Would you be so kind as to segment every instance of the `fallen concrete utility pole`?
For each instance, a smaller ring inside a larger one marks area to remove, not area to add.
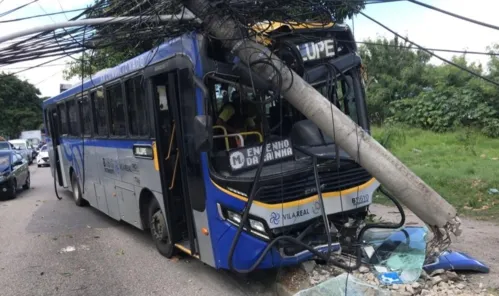
[[[299,76],[287,67],[265,47],[248,39],[241,25],[229,16],[220,15],[220,10],[213,8],[207,0],[185,0],[184,5],[203,21],[204,27],[209,33],[222,40],[223,46],[247,65],[251,65],[257,74],[272,81],[276,88],[281,88],[284,98],[311,120],[328,135],[332,137],[339,146],[356,159],[356,161],[379,181],[423,221],[430,226],[437,235],[450,232],[457,236],[460,235],[460,222],[455,208],[451,205],[353,121],[306,82]],[[275,67],[262,63],[257,63],[264,58],[271,62]],[[279,69],[277,76],[275,69]]]
[[[241,59],[245,64],[250,65],[262,77],[267,78],[282,89],[284,97],[297,109],[316,124],[350,155],[390,191],[398,199],[419,217],[423,221],[431,227],[435,234],[444,234],[440,229],[458,236],[461,232],[459,219],[455,209],[437,193],[425,183],[346,115],[285,65],[271,53],[269,49],[248,39],[243,35],[244,27],[229,16],[217,15],[217,9],[213,8],[207,0],[186,0],[184,4],[195,15],[187,15],[183,14],[158,17],[121,17],[97,19],[88,19],[58,23],[17,32],[0,37],[0,43],[12,39],[40,32],[68,27],[137,21],[144,20],[164,22],[169,21],[179,21],[201,17],[206,30],[216,37],[222,40],[223,46]],[[266,62],[271,61],[274,67],[258,62],[267,57],[273,57]],[[278,76],[275,69],[279,70]]]

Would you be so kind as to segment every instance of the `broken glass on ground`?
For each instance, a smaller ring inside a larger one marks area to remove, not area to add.
[[[383,290],[378,287],[368,284],[358,279],[351,274],[343,273],[343,274],[325,281],[318,285],[308,289],[299,292],[293,295],[296,296],[381,296],[390,295],[389,291]]]
[[[373,266],[376,274],[381,283],[386,285],[397,284],[405,284],[414,282],[420,277],[426,257],[426,238],[428,231],[426,227],[412,226],[408,226],[397,230],[389,229],[371,229],[366,231],[363,237],[363,241],[365,242],[364,251],[367,257],[367,263]]]

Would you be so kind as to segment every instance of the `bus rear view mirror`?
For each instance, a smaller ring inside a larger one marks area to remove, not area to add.
[[[194,119],[194,139],[193,139],[196,151],[201,152],[205,152],[210,151],[212,147],[213,135],[212,119],[206,115],[197,115]]]

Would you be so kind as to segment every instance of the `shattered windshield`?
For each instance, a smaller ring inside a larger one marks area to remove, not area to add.
[[[282,97],[278,97],[271,91],[256,89],[240,84],[218,81],[214,78],[209,85],[211,94],[210,111],[214,121],[213,140],[214,145],[212,163],[218,172],[229,174],[229,171],[241,177],[252,177],[259,161],[259,156],[265,151],[264,161],[267,168],[262,172],[262,176],[275,173],[275,163],[279,162],[280,171],[287,171],[310,166],[310,161],[292,161],[300,159],[296,154],[292,146],[308,147],[317,150],[321,154],[335,154],[334,141],[329,137]],[[345,76],[346,78],[319,84],[314,86],[318,91],[341,110],[357,122],[359,117],[356,105],[356,99],[349,78]],[[261,145],[266,138],[269,143],[264,150]],[[341,154],[342,158],[349,156]]]

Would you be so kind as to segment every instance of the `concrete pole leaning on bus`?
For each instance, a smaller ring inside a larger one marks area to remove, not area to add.
[[[312,121],[329,136],[382,184],[399,200],[413,212],[432,229],[437,239],[447,237],[449,233],[459,236],[461,232],[460,223],[455,208],[451,205],[353,121],[294,72],[287,67],[273,55],[272,61],[276,69],[280,69],[282,85],[277,85],[277,76],[273,67],[262,63],[256,64],[251,68],[262,77],[272,80],[274,86],[281,87],[285,99]],[[243,30],[236,21],[227,16],[223,16],[217,13],[207,0],[185,0],[184,5],[198,17],[202,19],[206,30],[222,40],[224,46],[248,65],[271,55],[269,49],[248,39],[241,35]]]

